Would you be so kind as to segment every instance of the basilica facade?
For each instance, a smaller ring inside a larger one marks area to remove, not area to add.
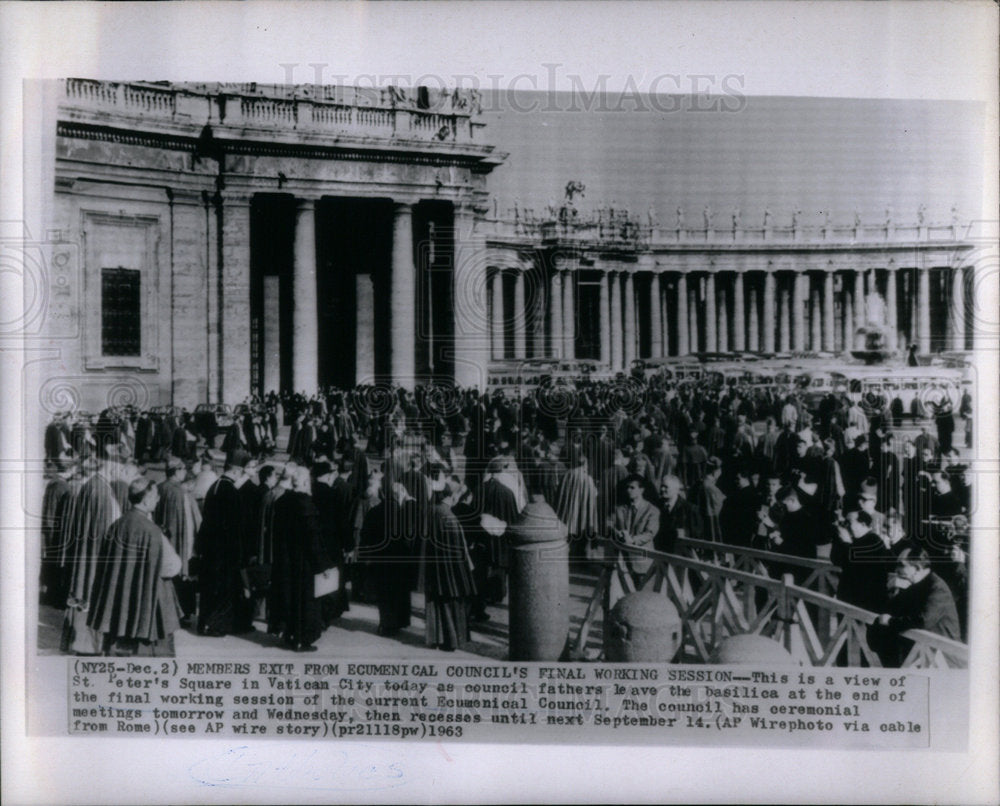
[[[707,208],[693,227],[681,212],[667,225],[651,210],[637,217],[621,210],[577,211],[571,182],[564,202],[545,211],[504,210],[488,196],[487,178],[506,158],[490,141],[475,92],[238,84],[119,83],[70,78],[47,87],[45,104],[47,259],[38,281],[44,288],[47,353],[32,363],[45,409],[99,409],[109,404],[194,406],[204,402],[239,403],[252,394],[389,380],[409,387],[432,379],[485,388],[490,373],[514,361],[535,359],[588,360],[610,371],[627,368],[634,359],[721,352],[850,352],[870,325],[884,328],[890,350],[915,344],[920,353],[971,348],[971,324],[965,314],[971,248],[959,222],[856,222],[811,228],[771,220],[745,225],[736,213],[722,224]]]

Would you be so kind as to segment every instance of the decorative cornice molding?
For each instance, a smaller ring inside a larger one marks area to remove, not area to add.
[[[339,160],[470,168],[476,173],[489,173],[497,164],[497,155],[452,153],[444,154],[422,153],[404,148],[385,147],[372,149],[350,146],[306,144],[235,140],[220,136],[213,140],[213,150],[222,155],[286,157],[326,160]],[[163,133],[144,132],[70,121],[58,121],[57,136],[154,148],[164,148],[198,155],[200,138]],[[206,154],[203,159],[211,158]]]

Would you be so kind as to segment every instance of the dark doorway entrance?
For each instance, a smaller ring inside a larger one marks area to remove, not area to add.
[[[392,240],[392,201],[387,199],[341,198],[324,198],[317,204],[317,285],[319,356],[318,377],[320,385],[347,388],[388,374],[389,336],[389,286]]]
[[[250,246],[251,392],[260,396],[272,391],[292,388],[292,274],[295,215],[295,201],[292,196],[283,194],[256,194],[251,201],[250,220]]]
[[[453,380],[455,359],[454,340],[453,290],[455,242],[453,203],[430,200],[421,202],[414,206],[413,222],[414,260],[417,272],[417,318],[416,369],[418,376],[426,379]]]

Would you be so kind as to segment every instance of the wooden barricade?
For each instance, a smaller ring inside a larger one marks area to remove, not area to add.
[[[683,639],[677,662],[708,663],[717,644],[729,635],[759,634],[776,640],[805,664],[815,666],[882,666],[878,655],[867,646],[867,627],[877,620],[878,615],[840,601],[827,594],[836,568],[825,561],[798,560],[813,570],[805,583],[811,587],[795,585],[790,572],[778,580],[760,572],[759,562],[771,561],[794,566],[789,556],[714,544],[708,550],[697,541],[684,540],[681,550],[731,554],[730,561],[716,562],[607,543],[609,552],[576,635],[571,637],[571,655],[579,660],[594,656],[594,648],[588,649],[588,640],[599,617],[603,619],[618,598],[639,588],[666,595],[678,610],[683,626]],[[902,635],[915,643],[903,666],[914,668],[965,668],[968,663],[968,645],[920,630],[910,630]],[[625,562],[626,555],[650,558],[653,564],[642,578],[635,581]]]

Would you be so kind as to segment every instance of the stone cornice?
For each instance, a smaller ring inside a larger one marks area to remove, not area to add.
[[[491,148],[456,147],[449,151],[431,149],[419,141],[374,141],[363,145],[351,143],[347,137],[343,144],[336,142],[318,143],[236,138],[228,138],[224,129],[212,138],[210,150],[198,136],[166,132],[144,131],[78,121],[61,120],[56,127],[58,136],[137,146],[175,150],[199,155],[204,159],[219,155],[286,157],[325,160],[338,160],[463,167],[470,168],[477,173],[488,173],[502,161],[506,154],[494,154]]]

